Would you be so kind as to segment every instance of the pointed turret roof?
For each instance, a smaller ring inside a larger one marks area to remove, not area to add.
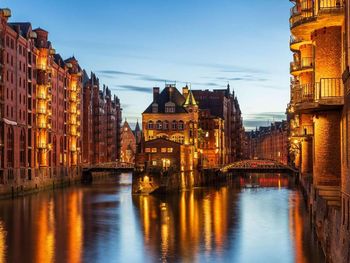
[[[198,105],[191,90],[190,90],[186,99],[184,106],[196,106]]]
[[[141,131],[138,120],[137,121],[135,129],[135,132],[137,132]]]

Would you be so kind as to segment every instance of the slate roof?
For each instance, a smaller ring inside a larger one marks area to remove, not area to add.
[[[20,32],[21,36],[24,36],[22,37],[27,38],[29,32],[31,28],[31,23],[27,22],[16,22],[12,23],[9,23],[9,24],[15,31],[17,26],[21,27],[20,28]]]
[[[158,113],[165,113],[165,104],[170,101],[174,103],[175,103],[175,113],[187,113],[187,111],[183,105],[185,104],[185,97],[179,92],[175,86],[166,86],[162,91],[157,97],[155,101],[152,102],[143,113],[153,113],[152,110],[152,104],[157,102],[158,106]]]

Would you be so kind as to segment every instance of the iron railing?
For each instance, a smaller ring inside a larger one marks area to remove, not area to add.
[[[304,70],[313,68],[314,63],[313,62],[313,57],[304,57],[299,61],[295,61],[290,63],[290,72],[292,73],[296,71]]]
[[[344,95],[344,90],[343,83],[341,78],[321,78],[320,82],[307,84],[297,85],[292,86],[292,97],[295,103],[305,103],[320,102],[324,100],[335,98],[342,98]]]
[[[302,0],[291,8],[290,14],[291,12],[290,19],[290,27],[293,28],[296,26],[316,19],[319,14],[326,13],[338,12],[344,9],[344,2],[341,0],[314,0],[316,1],[308,0]]]

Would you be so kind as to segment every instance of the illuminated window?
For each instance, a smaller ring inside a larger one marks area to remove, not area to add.
[[[184,122],[183,121],[179,121],[178,125],[178,129],[181,130],[185,129],[184,128]]]
[[[152,148],[152,153],[157,153],[157,148]]]
[[[153,166],[156,166],[157,165],[157,161],[155,160],[153,160],[152,163]]]
[[[178,122],[174,121],[172,123],[172,130],[177,130],[177,123]]]
[[[172,153],[173,152],[173,148],[168,148],[167,151],[168,153]]]
[[[168,152],[167,151],[167,148],[161,148],[161,152],[164,153]]]
[[[163,124],[163,128],[164,130],[168,130],[169,128],[169,122],[167,121],[166,120]]]
[[[150,148],[146,148],[145,151],[146,153],[150,153],[151,151],[151,149]]]

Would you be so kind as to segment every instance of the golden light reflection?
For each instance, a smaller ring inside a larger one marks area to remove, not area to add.
[[[82,261],[83,236],[83,230],[82,207],[82,197],[81,192],[74,192],[70,197],[68,204],[69,208],[68,221],[69,228],[68,235],[68,253],[67,257],[69,262],[74,263],[78,263]]]
[[[7,233],[5,229],[4,223],[1,220],[0,222],[0,263],[5,263],[6,261],[6,248],[7,250],[6,241],[6,237]]]
[[[294,205],[290,205],[289,216],[289,228],[291,233],[291,237],[295,239],[291,240],[294,242],[295,262],[301,263],[305,263],[308,262],[304,253],[303,244],[303,229],[304,225],[303,218],[299,209],[301,205],[302,200],[300,195],[290,195],[289,199],[289,203]]]
[[[36,258],[37,258],[36,262],[53,262],[55,257],[54,253],[55,245],[55,230],[54,207],[54,203],[52,199],[48,203],[44,202],[41,205],[39,213],[38,222],[37,243],[41,245],[37,247],[36,252],[37,253]]]
[[[214,250],[219,255],[223,250],[223,244],[225,244],[228,234],[229,223],[228,210],[230,196],[227,188],[222,188],[217,190],[209,195],[204,197],[200,191],[182,192],[178,198],[170,197],[165,199],[152,196],[138,196],[134,198],[135,205],[139,208],[144,241],[148,250],[157,255],[161,250],[162,254],[162,261],[166,261],[168,256],[172,255],[176,252],[178,256],[184,258],[187,262],[196,261],[196,256],[200,247],[204,248],[206,254]]]

